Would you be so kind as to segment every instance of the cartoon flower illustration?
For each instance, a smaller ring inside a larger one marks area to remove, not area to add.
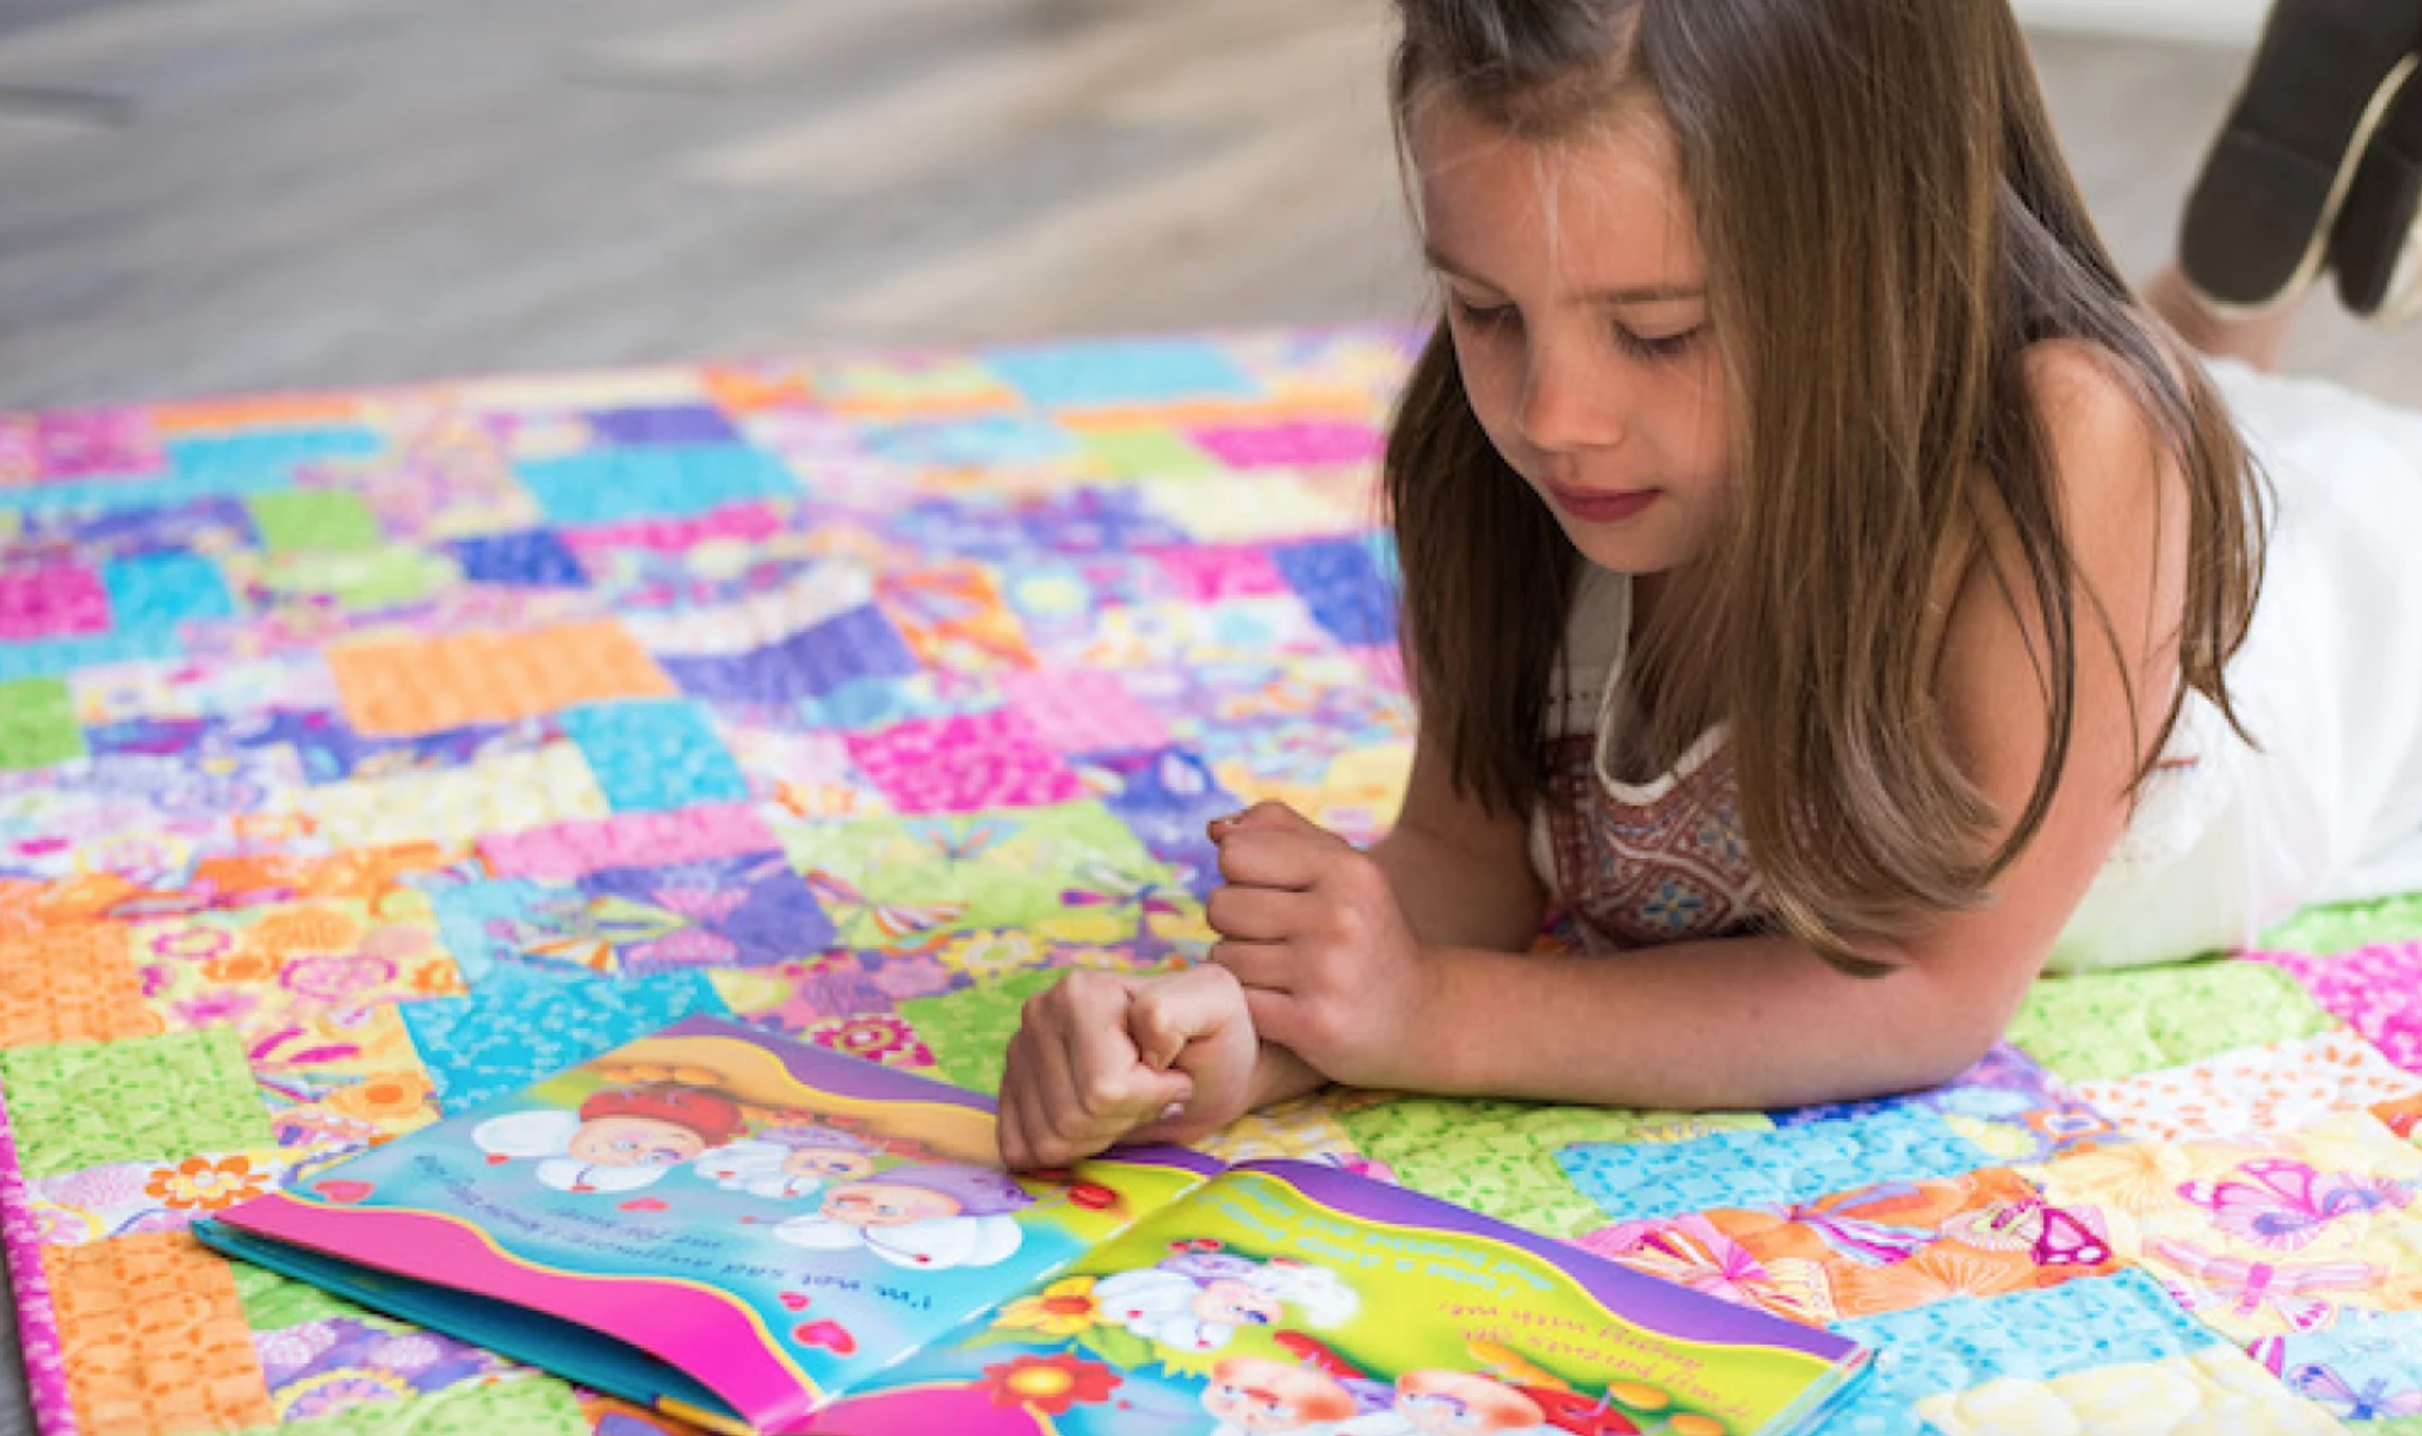
[[[199,1028],[216,1025],[240,1026],[257,1011],[260,1000],[257,994],[241,990],[221,989],[207,992],[174,1004],[172,1009],[178,1023],[185,1028]]]
[[[811,1039],[819,1045],[868,1060],[883,1061],[914,1051],[919,1045],[913,1029],[903,1020],[894,1016],[864,1015],[828,1022],[811,1031]]]
[[[413,1072],[382,1072],[340,1091],[328,1100],[328,1106],[338,1113],[372,1122],[390,1121],[423,1114],[433,1086],[425,1075]]]
[[[260,923],[249,933],[249,945],[280,956],[296,953],[332,953],[348,951],[360,942],[362,935],[359,925],[346,915],[322,908],[306,908],[277,914]]]
[[[1007,1329],[1036,1332],[1049,1337],[1069,1337],[1082,1333],[1101,1321],[1101,1306],[1091,1293],[1096,1279],[1089,1277],[1073,1277],[1054,1283],[1039,1294],[1024,1297],[1008,1304],[996,1319],[995,1326]]]
[[[290,991],[302,996],[335,1003],[371,991],[395,976],[395,966],[385,959],[368,955],[349,956],[316,956],[289,963],[280,974],[281,984]]]
[[[177,1166],[158,1169],[144,1191],[172,1210],[216,1212],[261,1195],[268,1185],[268,1177],[253,1170],[249,1157],[237,1155],[215,1161],[203,1156],[192,1157]]]
[[[247,947],[207,962],[202,969],[203,975],[212,982],[231,984],[257,983],[267,979],[277,972],[276,958],[256,949]]]
[[[1054,1417],[1066,1415],[1074,1406],[1099,1404],[1107,1400],[1124,1379],[1108,1366],[1064,1353],[1048,1357],[1025,1356],[984,1369],[984,1385],[994,1405],[1002,1407],[1024,1406],[1039,1414]]]

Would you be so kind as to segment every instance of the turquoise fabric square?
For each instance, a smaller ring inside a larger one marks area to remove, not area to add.
[[[623,980],[512,964],[499,967],[468,996],[401,1004],[399,1009],[432,1079],[442,1111],[450,1116],[518,1090],[689,1015],[730,1015],[707,974],[696,972]]]
[[[1172,339],[1103,343],[1039,344],[990,351],[984,357],[995,372],[1036,404],[1048,407],[1130,404],[1195,397],[1256,397],[1260,388],[1217,345],[1206,340]]]
[[[180,658],[185,650],[171,629],[155,627],[136,631],[18,643],[0,643],[0,681],[65,676],[83,668]]]
[[[1955,1176],[1996,1164],[1996,1158],[1954,1131],[1937,1111],[1903,1109],[1758,1133],[1724,1133],[1675,1144],[1584,1143],[1564,1148],[1558,1160],[1578,1189],[1617,1220],[1655,1220],[1716,1208],[1784,1207],[1844,1191],[1895,1181],[1923,1181]]]
[[[748,801],[749,785],[702,709],[690,702],[620,702],[576,708],[559,715],[563,732],[579,746],[602,790],[615,812],[664,811],[700,804]]]
[[[693,516],[749,500],[799,496],[801,488],[789,469],[772,454],[743,444],[705,443],[596,448],[560,457],[518,460],[514,471],[553,524],[590,525],[648,516]]]
[[[113,622],[122,633],[170,631],[183,621],[233,618],[238,610],[218,566],[206,557],[195,553],[160,553],[112,561],[102,565],[102,577],[110,599]]]

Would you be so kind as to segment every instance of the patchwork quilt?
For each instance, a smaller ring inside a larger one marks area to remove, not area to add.
[[[0,417],[0,1214],[34,1408],[45,1436],[287,1431],[295,1436],[646,1436],[656,1419],[203,1251],[184,1229],[202,1215],[693,1012],[722,1012],[860,1057],[992,1088],[1021,1000],[1073,966],[1165,971],[1204,953],[1208,818],[1276,798],[1361,841],[1393,814],[1411,746],[1373,473],[1386,409],[1410,356],[1400,332],[1321,330],[884,354]],[[2308,914],[2253,953],[2172,969],[2044,983],[2003,1048],[1951,1087],[1885,1103],[1709,1116],[1339,1094],[1252,1118],[1218,1140],[1224,1154],[1323,1158],[1465,1204],[1726,1299],[1857,1334],[1885,1354],[1843,1432],[2422,1432],[2422,900]]]

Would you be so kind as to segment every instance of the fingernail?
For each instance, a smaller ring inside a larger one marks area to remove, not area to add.
[[[1160,1114],[1162,1120],[1173,1119],[1183,1115],[1186,1109],[1183,1101],[1169,1103]]]

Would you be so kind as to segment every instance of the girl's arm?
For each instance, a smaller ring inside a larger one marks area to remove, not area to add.
[[[1257,1031],[1330,1078],[1360,1085],[1654,1107],[1757,1108],[1859,1098],[1947,1081],[1981,1056],[2002,1031],[2129,819],[2131,781],[2170,707],[2186,560],[2184,487],[2127,392],[2086,350],[2050,344],[2034,357],[2036,392],[2047,418],[2079,571],[2076,726],[2061,787],[2041,829],[1978,911],[1933,915],[1895,944],[1873,944],[1866,955],[1893,968],[1884,978],[1850,978],[1786,937],[1683,944],[1610,958],[1523,956],[1507,867],[1487,862],[1496,844],[1444,845],[1424,823],[1410,846],[1363,854],[1282,809],[1257,809],[1225,834],[1222,866],[1232,880],[1215,922],[1229,937],[1214,954],[1244,982]],[[1996,573],[2018,574],[2015,545],[1991,529],[1947,623],[1937,691],[1971,777],[1998,811],[2015,815],[2030,794],[2047,742],[2036,662],[2041,626],[2014,607]]]

